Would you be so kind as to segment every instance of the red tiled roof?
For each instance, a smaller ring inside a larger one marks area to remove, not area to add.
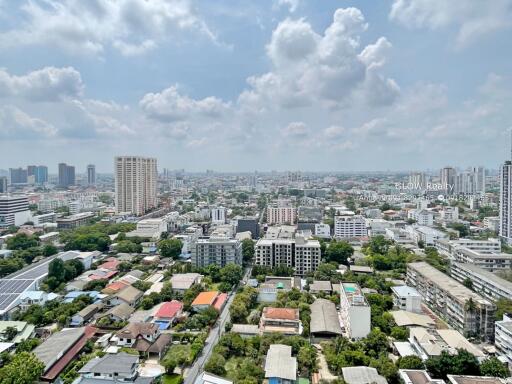
[[[116,281],[106,286],[103,290],[103,291],[108,292],[116,293],[129,286],[129,284],[123,281]]]
[[[83,335],[59,360],[40,378],[53,381],[76,356],[81,350],[85,345],[89,339],[93,337],[97,330],[95,327],[90,326],[86,326]]]
[[[171,318],[175,317],[178,312],[183,308],[183,303],[180,303],[182,302],[175,300],[171,300],[173,301],[163,303],[155,315],[156,318]]]
[[[218,295],[213,305],[213,306],[216,310],[220,312],[226,301],[228,296],[227,293],[222,293]]]
[[[114,276],[119,272],[116,271],[110,271],[104,275],[94,274],[89,275],[88,278],[91,280],[108,280]]]
[[[281,308],[265,307],[263,311],[264,315],[267,319],[277,319],[294,320],[298,320],[299,318],[298,311],[299,313],[298,309],[290,308]]]
[[[114,258],[111,257],[107,259],[107,261],[99,266],[97,267],[100,268],[111,270],[116,270],[118,266],[120,263],[120,261]]]

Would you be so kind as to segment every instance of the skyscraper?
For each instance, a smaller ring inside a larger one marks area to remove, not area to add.
[[[38,184],[44,184],[48,182],[48,170],[47,166],[41,165],[40,165],[35,168],[34,174],[35,178],[35,183]]]
[[[88,185],[95,185],[96,183],[96,178],[95,165],[91,164],[90,163],[87,167],[87,175]]]
[[[20,168],[13,169],[15,168],[10,168],[10,176],[11,184],[26,184],[28,181],[28,175],[27,170],[20,167]]]
[[[156,207],[157,203],[156,195],[157,177],[157,160],[154,158],[149,158],[133,156],[120,156],[115,158],[114,170],[115,172],[115,190],[116,196],[115,198],[116,212],[130,212],[136,215],[143,215],[148,211]]]
[[[500,168],[500,197],[499,220],[499,232],[500,238],[508,244],[512,244],[512,172],[512,160],[507,160]],[[512,139],[511,141],[511,151],[512,149]],[[512,131],[511,133],[511,140],[512,138]]]
[[[440,176],[440,180],[442,185],[445,186],[445,193],[449,194],[453,194],[455,192],[456,176],[456,172],[455,168],[451,167],[445,167],[441,169]]]
[[[59,186],[62,187],[67,187],[73,185],[75,185],[75,167],[73,166],[68,166],[67,164],[63,163],[59,163],[58,167],[59,173]]]

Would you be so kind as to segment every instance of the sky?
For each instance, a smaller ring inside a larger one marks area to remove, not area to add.
[[[508,157],[512,119],[512,0],[366,0],[102,0],[0,0],[0,169],[43,163],[55,172],[60,161],[77,166],[77,172],[85,171],[86,164],[96,164],[98,172],[111,172],[115,155],[139,155],[157,157],[159,168],[228,171],[279,170],[329,171],[422,170],[451,165],[459,167],[478,165],[495,168]]]

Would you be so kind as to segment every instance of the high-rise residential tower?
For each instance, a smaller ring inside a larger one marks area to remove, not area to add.
[[[449,194],[453,194],[455,192],[456,176],[456,172],[455,168],[451,167],[445,167],[441,169],[440,176],[440,180],[442,185],[445,186],[445,193]]]
[[[130,212],[136,215],[142,215],[157,206],[156,190],[157,188],[157,159],[151,158],[132,156],[119,156],[115,158],[114,170],[115,174],[115,190],[116,196],[115,198],[116,212]]]
[[[499,214],[499,232],[500,238],[508,244],[512,244],[512,171],[512,161],[507,159],[500,168],[500,191]],[[512,160],[512,130],[511,132],[511,158]]]
[[[70,166],[64,163],[59,163],[58,167],[59,175],[59,186],[62,187],[69,187],[67,186],[75,185],[75,168],[74,166]]]
[[[34,172],[34,180],[36,184],[44,184],[48,182],[48,170],[47,166],[41,165],[35,167]]]
[[[96,183],[96,176],[95,165],[91,164],[90,164],[88,165],[87,166],[87,175],[88,185],[95,185]]]

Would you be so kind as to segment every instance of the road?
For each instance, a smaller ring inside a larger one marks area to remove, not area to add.
[[[230,293],[228,300],[221,313],[217,321],[210,331],[203,349],[200,355],[189,369],[188,368],[187,374],[184,380],[184,384],[193,384],[197,377],[202,371],[204,366],[210,357],[214,347],[225,329],[225,325],[229,318],[229,309],[233,301],[236,294],[236,289]],[[245,284],[250,276],[251,268],[247,268],[242,280]]]

